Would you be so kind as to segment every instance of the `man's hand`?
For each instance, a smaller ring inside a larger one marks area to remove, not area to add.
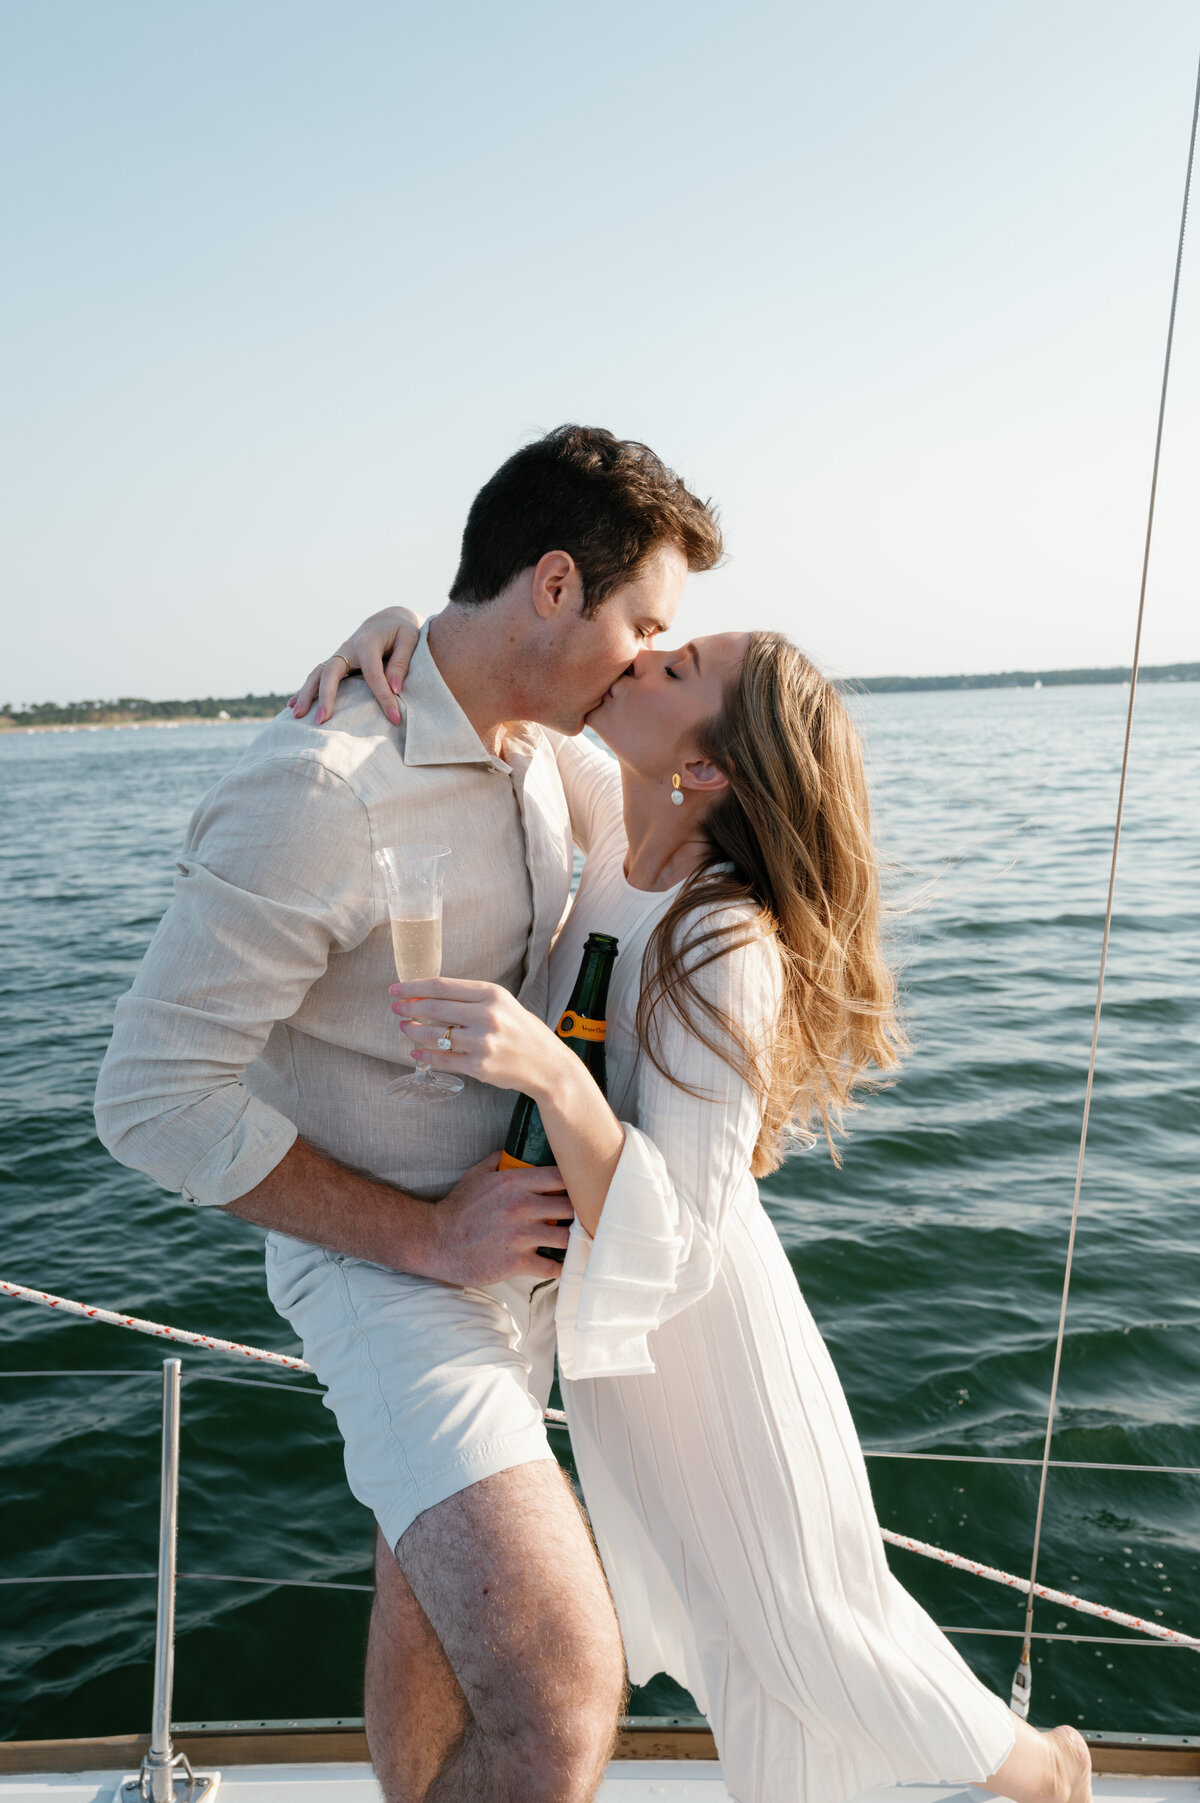
[[[482,1286],[518,1277],[549,1279],[561,1276],[561,1264],[538,1255],[538,1247],[566,1250],[573,1211],[556,1167],[498,1168],[500,1153],[494,1153],[469,1169],[442,1201],[430,1207],[430,1249],[421,1274],[458,1286]]]
[[[299,1140],[259,1186],[225,1207],[228,1213],[335,1251],[394,1269],[461,1287],[486,1285],[520,1276],[545,1279],[562,1275],[558,1263],[538,1256],[537,1247],[566,1248],[572,1210],[556,1168],[522,1168],[498,1171],[499,1152],[468,1170],[440,1203],[427,1203],[344,1167]]]

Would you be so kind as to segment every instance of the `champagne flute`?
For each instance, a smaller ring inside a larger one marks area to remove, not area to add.
[[[442,845],[414,844],[385,847],[374,854],[385,879],[395,967],[400,982],[438,976],[441,972],[443,895],[446,862],[451,848]],[[414,1047],[412,1054],[416,1070],[388,1083],[386,1093],[410,1100],[436,1101],[456,1096],[464,1087],[462,1078],[446,1073],[436,1073],[420,1062]]]

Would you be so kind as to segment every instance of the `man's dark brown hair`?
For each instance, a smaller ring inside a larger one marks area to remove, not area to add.
[[[494,599],[518,573],[533,566],[549,551],[564,551],[574,559],[583,581],[583,617],[591,617],[615,589],[637,578],[663,544],[678,547],[693,572],[712,569],[723,555],[722,535],[711,503],[701,501],[645,444],[620,440],[607,430],[567,424],[522,448],[507,460],[474,498],[464,530],[460,565],[449,594],[450,601],[479,605]]]

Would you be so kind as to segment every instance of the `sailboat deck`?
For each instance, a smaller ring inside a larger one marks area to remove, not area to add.
[[[280,1803],[303,1790],[305,1803],[382,1803],[382,1793],[366,1763],[312,1763],[241,1765],[224,1770],[218,1795],[223,1803]],[[598,1803],[714,1803],[731,1803],[717,1763],[709,1761],[628,1760],[612,1763],[599,1793]],[[62,1774],[0,1775],[0,1803],[109,1803],[123,1774],[110,1770]],[[1093,1783],[1098,1803],[1194,1803],[1200,1795],[1200,1775],[1181,1776],[1099,1776]],[[949,1803],[956,1799],[978,1803],[985,1794],[973,1787],[913,1784],[879,1789],[868,1794],[862,1803]]]

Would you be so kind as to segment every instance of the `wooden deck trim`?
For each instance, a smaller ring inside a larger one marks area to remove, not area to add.
[[[1146,1744],[1105,1742],[1091,1745],[1093,1772],[1098,1775],[1173,1777],[1200,1778],[1200,1746],[1190,1741],[1186,1744]]]
[[[661,1760],[665,1761],[692,1760],[715,1761],[718,1756],[712,1732],[707,1726],[669,1726],[657,1727],[647,1724],[621,1728],[613,1755],[614,1760]]]
[[[197,1770],[255,1764],[313,1763],[370,1763],[363,1729],[288,1729],[182,1732],[173,1737],[174,1750],[185,1752]],[[148,1735],[128,1735],[91,1738],[0,1743],[0,1774],[70,1772],[93,1770],[137,1770],[148,1748]],[[622,1728],[613,1757],[618,1760],[715,1760],[717,1756],[711,1731],[706,1727]]]
[[[362,1728],[292,1727],[181,1732],[174,1742],[175,1750],[185,1752],[197,1770],[261,1764],[369,1763],[366,1741]],[[147,1735],[120,1735],[91,1738],[0,1742],[0,1775],[70,1773],[97,1770],[137,1770],[149,1744]],[[1101,1775],[1200,1777],[1200,1737],[1176,1742],[1149,1735],[1121,1741],[1106,1738],[1091,1742],[1094,1770]],[[621,1729],[613,1758],[620,1760],[715,1760],[718,1755],[708,1726],[641,1723]]]

